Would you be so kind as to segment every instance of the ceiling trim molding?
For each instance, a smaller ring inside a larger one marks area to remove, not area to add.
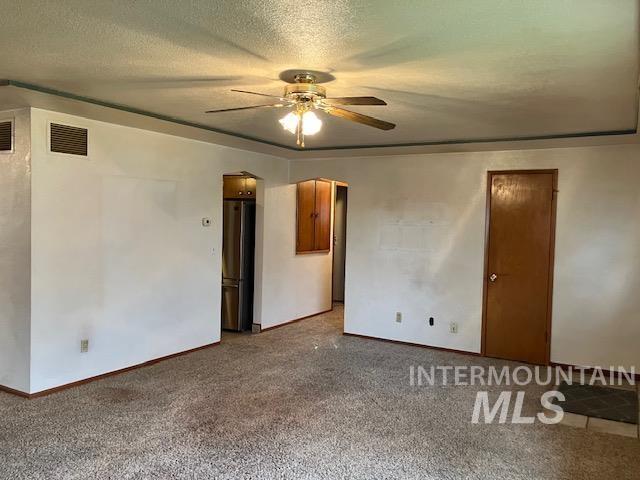
[[[380,149],[410,147],[424,147],[515,142],[538,141],[626,135],[634,135],[638,133],[638,117],[640,113],[640,103],[636,102],[636,122],[635,127],[631,129],[579,132],[545,135],[538,135],[513,137],[444,140],[421,142],[416,142],[389,144],[368,144],[337,146],[300,148],[287,145],[209,126],[174,117],[97,99],[20,81],[0,79],[0,86],[11,86],[68,99],[139,115],[185,126],[190,127],[284,149],[293,152],[320,152],[371,149]]]
[[[603,131],[583,132],[532,136],[493,138],[467,139],[458,139],[426,142],[422,142],[391,144],[378,144],[350,146],[318,147],[312,147],[301,149],[294,149],[300,151],[324,151],[339,150],[360,149],[383,148],[413,147],[424,146],[454,145],[465,144],[473,144],[513,142],[564,139],[575,138],[624,135],[632,135],[637,133],[637,125],[635,129]]]
[[[173,117],[128,106],[79,95],[42,86],[13,80],[0,80],[0,86],[11,86],[82,102],[144,116],[182,125],[196,128],[212,132],[231,136],[242,139],[295,151],[300,149],[246,135],[212,127],[202,124],[181,119],[177,117]]]

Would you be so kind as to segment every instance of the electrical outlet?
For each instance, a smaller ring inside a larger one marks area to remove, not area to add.
[[[400,312],[396,312],[396,316],[395,320],[397,323],[401,323],[402,321],[402,313]]]
[[[207,217],[203,217],[205,218],[202,218],[202,226],[207,227],[211,226],[211,219]]]
[[[84,339],[79,343],[81,343],[80,348],[81,353],[87,353],[89,348],[89,341],[88,339]]]
[[[459,333],[458,332],[458,324],[455,322],[451,322],[450,325],[450,333],[455,334]]]

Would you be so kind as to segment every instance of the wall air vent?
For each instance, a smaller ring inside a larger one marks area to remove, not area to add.
[[[88,133],[87,129],[52,123],[50,125],[50,146],[51,152],[76,155],[87,156],[88,148]]]
[[[0,124],[0,152],[11,152],[13,148],[12,141],[13,134],[12,121],[2,121]]]

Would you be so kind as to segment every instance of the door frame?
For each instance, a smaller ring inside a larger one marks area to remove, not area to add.
[[[482,321],[481,344],[481,355],[486,356],[487,299],[488,295],[489,253],[490,228],[491,212],[491,191],[492,179],[494,175],[507,174],[553,174],[553,192],[551,208],[550,250],[549,255],[549,273],[547,297],[547,307],[546,324],[547,332],[545,350],[545,364],[550,365],[551,344],[552,310],[553,288],[555,257],[556,219],[558,184],[558,169],[515,169],[513,170],[493,170],[487,171],[487,179],[485,217],[485,237],[483,279]]]
[[[335,234],[335,226],[336,222],[335,207],[337,199],[337,191],[338,187],[343,187],[347,189],[347,200],[348,198],[348,189],[349,187],[348,183],[340,181],[333,181],[332,223],[331,234],[331,257],[332,255],[331,263],[332,267],[331,272],[331,298],[332,306],[333,308],[334,286],[333,276],[335,253],[335,246],[334,242]],[[346,231],[346,222],[348,203],[345,209],[345,233]],[[346,232],[345,234],[345,265],[346,267]],[[344,272],[346,280],[346,268],[343,268]],[[343,288],[345,287],[345,283],[343,279]],[[343,306],[346,299],[343,298]]]

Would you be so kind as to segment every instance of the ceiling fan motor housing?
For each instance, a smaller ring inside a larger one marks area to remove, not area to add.
[[[286,85],[284,91],[284,97],[297,101],[309,102],[322,99],[326,97],[326,89],[322,86],[315,84],[315,77],[310,74],[299,74],[295,76],[295,83]]]

